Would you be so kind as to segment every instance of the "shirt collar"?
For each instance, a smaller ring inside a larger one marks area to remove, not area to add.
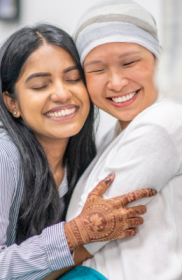
[[[65,172],[64,177],[58,189],[58,192],[61,199],[65,194],[66,194],[68,190],[68,186],[67,173],[67,168],[65,168]]]

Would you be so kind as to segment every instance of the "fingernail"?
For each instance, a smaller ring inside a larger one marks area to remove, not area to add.
[[[157,193],[158,193],[156,189],[152,189],[151,195],[152,194],[153,195],[157,195]]]
[[[149,192],[149,196],[154,196],[158,194],[156,193],[158,193],[156,189],[149,189],[151,188],[148,189],[150,193]]]
[[[107,185],[110,181],[111,182],[110,176],[111,178],[114,174],[114,172],[111,173],[106,177],[105,182]]]
[[[105,182],[107,184],[111,182],[111,179],[106,179]]]

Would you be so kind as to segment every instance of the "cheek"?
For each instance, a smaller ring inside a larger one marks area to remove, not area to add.
[[[90,97],[93,102],[93,103],[97,104],[97,99],[98,101],[101,97],[101,93],[103,92],[104,83],[104,79],[102,78],[105,78],[100,75],[96,76],[92,76],[86,75],[86,81],[87,87]]]
[[[88,114],[90,109],[90,100],[89,95],[84,85],[84,88],[79,88],[77,91],[78,93],[76,97],[77,97],[78,100],[79,98],[81,105],[82,103],[82,114],[84,114],[84,116],[83,116],[84,118],[86,114],[86,118]]]
[[[145,88],[146,87],[150,87],[154,85],[153,83],[154,77],[154,69],[153,65],[152,65],[145,63],[135,68],[135,69],[130,76],[130,79],[137,82],[139,85]]]
[[[28,103],[25,99],[25,102],[21,102],[20,104],[20,108],[22,112],[24,115],[35,114],[40,114],[41,112],[42,107],[42,103],[40,101],[38,102],[34,102],[34,100],[28,99]]]
[[[35,96],[26,95],[26,99],[25,96],[24,94],[24,96],[20,96],[19,101],[19,106],[21,114],[21,116],[26,124],[29,126],[30,126],[35,123],[37,123],[38,124],[40,119],[42,119],[42,117],[41,112],[43,107],[44,101],[42,98]]]

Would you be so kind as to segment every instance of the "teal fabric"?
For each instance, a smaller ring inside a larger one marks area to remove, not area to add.
[[[79,267],[76,267],[58,279],[61,280],[94,280],[109,280],[95,270],[87,267],[81,266],[77,266]]]

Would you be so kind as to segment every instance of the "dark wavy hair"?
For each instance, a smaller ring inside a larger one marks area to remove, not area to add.
[[[22,118],[14,118],[7,108],[3,100],[3,92],[7,92],[11,98],[16,98],[15,85],[20,76],[26,61],[32,53],[45,43],[58,46],[66,50],[72,57],[80,72],[82,80],[85,82],[82,68],[79,61],[79,57],[72,38],[62,30],[53,26],[45,24],[40,24],[32,28],[25,27],[16,32],[5,42],[0,51],[0,119],[3,124],[3,128],[6,129],[12,141],[19,151],[24,175],[24,190],[19,213],[16,239],[16,243],[19,244],[30,237],[41,233],[43,229],[59,222],[63,220],[66,212],[61,213],[60,200],[57,188],[50,167],[43,149],[31,130],[24,122]],[[96,150],[94,139],[93,125],[94,121],[94,106],[90,100],[90,111],[84,126],[78,134],[70,138],[68,144],[64,157],[64,163],[67,168],[68,192],[66,196],[66,207],[68,207],[69,201],[74,188],[79,178],[95,156]]]

